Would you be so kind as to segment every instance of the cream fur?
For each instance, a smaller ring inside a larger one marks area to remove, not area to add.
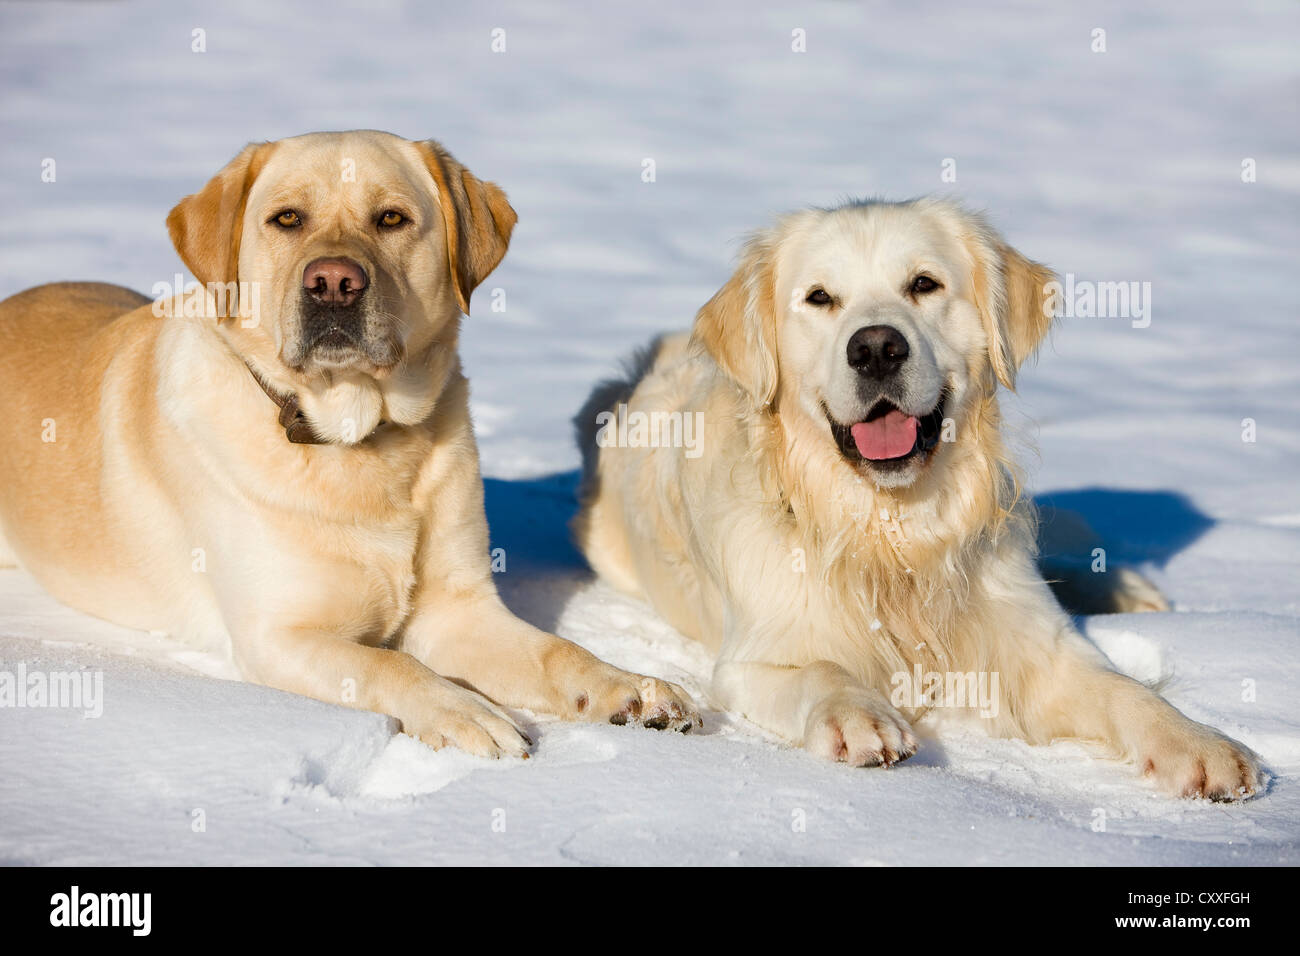
[[[699,314],[691,334],[664,339],[651,369],[622,396],[631,411],[704,414],[704,455],[691,459],[675,448],[601,447],[588,480],[575,534],[595,570],[618,587],[646,599],[674,626],[717,651],[713,690],[723,705],[824,757],[859,764],[891,764],[917,749],[911,724],[928,710],[923,700],[896,707],[889,700],[897,675],[924,672],[998,675],[997,714],[965,713],[992,733],[1043,743],[1066,736],[1096,741],[1136,764],[1169,793],[1231,799],[1253,794],[1261,781],[1257,760],[1246,748],[1183,716],[1149,689],[1116,673],[1059,607],[1035,566],[1033,513],[1003,442],[997,387],[1008,386],[1048,329],[1040,293],[1051,273],[1008,247],[983,219],[943,200],[861,204],[794,214],[749,241],[736,274]],[[911,333],[917,400],[930,408],[944,382],[956,437],[899,478],[845,460],[820,407],[853,406],[840,387],[844,340],[859,326],[885,321]],[[941,278],[942,289],[919,298],[902,292],[918,270]],[[837,295],[833,309],[810,309],[803,300],[815,285]]]

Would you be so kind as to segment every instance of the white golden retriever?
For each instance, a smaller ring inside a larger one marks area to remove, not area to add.
[[[1044,290],[1053,273],[1009,248],[982,218],[945,200],[865,202],[793,214],[749,240],[736,273],[698,313],[692,333],[659,340],[626,383],[605,383],[578,418],[588,468],[575,533],[593,568],[614,586],[648,600],[673,626],[717,652],[712,690],[722,705],[825,758],[863,766],[894,764],[916,752],[911,723],[931,708],[947,705],[980,719],[991,732],[1039,743],[1073,737],[1101,742],[1171,794],[1229,800],[1251,796],[1262,783],[1256,755],[1216,730],[1190,720],[1147,687],[1115,672],[1101,653],[1077,632],[1036,567],[1034,516],[1002,442],[998,396],[1049,329]],[[1132,572],[1093,587],[1111,591],[1116,608],[1163,607],[1159,594]]]

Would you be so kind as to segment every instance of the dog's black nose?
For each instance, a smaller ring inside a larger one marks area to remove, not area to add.
[[[874,325],[857,330],[849,340],[847,348],[847,359],[849,366],[861,373],[870,377],[882,379],[897,372],[911,352],[906,339],[895,327],[883,325]]]
[[[318,302],[334,305],[351,305],[368,286],[368,278],[364,269],[353,260],[344,258],[321,258],[313,261],[304,269],[303,284],[304,291]]]

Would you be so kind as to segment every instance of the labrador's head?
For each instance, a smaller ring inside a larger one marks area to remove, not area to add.
[[[241,323],[281,364],[283,374],[302,379],[344,370],[383,378],[408,355],[417,353],[468,308],[472,290],[499,264],[517,217],[497,185],[477,179],[434,141],[410,141],[379,131],[310,134],[270,143],[250,144],[200,191],[182,200],[168,215],[168,229],[181,258],[203,285],[223,291],[224,319],[240,314],[235,304],[243,296]],[[249,296],[254,288],[258,314],[250,322]]]
[[[881,489],[913,485],[932,461],[943,455],[943,438],[960,441],[967,414],[1000,383],[1012,389],[1017,370],[1044,337],[1050,321],[1043,292],[1053,273],[1009,248],[982,219],[949,201],[926,199],[901,203],[865,202],[793,214],[747,243],[738,272],[698,314],[693,336],[760,407],[773,405],[782,416],[806,416],[833,450]]]

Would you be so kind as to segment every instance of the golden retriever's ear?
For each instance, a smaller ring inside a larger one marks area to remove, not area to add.
[[[1053,315],[1055,274],[1046,266],[1029,260],[986,228],[972,242],[975,260],[974,295],[988,336],[990,361],[997,380],[1005,387],[1014,391],[1017,371],[1034,352],[1048,331]]]
[[[726,373],[752,397],[757,407],[768,406],[776,395],[779,379],[776,345],[776,314],[772,256],[775,242],[770,232],[753,237],[745,246],[737,270],[724,285],[697,313],[691,339],[706,350]]]
[[[167,227],[176,250],[193,275],[203,284],[238,282],[238,261],[245,206],[249,191],[270,152],[271,143],[254,143],[248,145],[198,192],[183,198],[167,216]]]
[[[495,183],[479,180],[435,141],[429,140],[417,143],[438,188],[440,204],[446,227],[449,262],[458,304],[464,313],[468,315],[471,294],[504,257],[517,216],[503,191]]]

